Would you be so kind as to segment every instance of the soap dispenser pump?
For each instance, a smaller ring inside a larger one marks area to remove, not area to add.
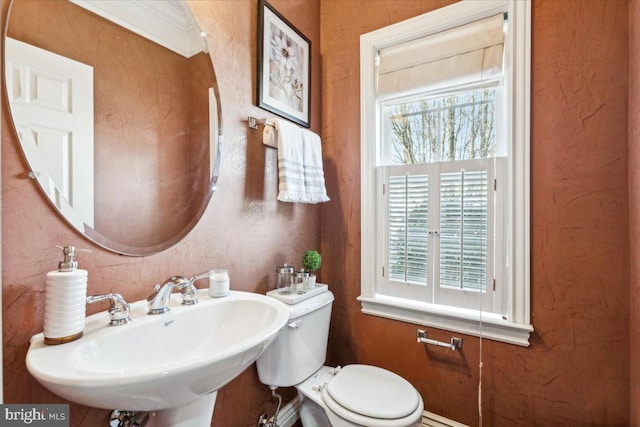
[[[77,268],[78,264],[75,258],[77,252],[89,250],[77,249],[73,246],[58,247],[63,250],[64,260],[59,263],[58,270],[48,272],[46,276],[44,325],[44,343],[50,345],[62,344],[73,341],[82,337],[85,325],[88,271]]]

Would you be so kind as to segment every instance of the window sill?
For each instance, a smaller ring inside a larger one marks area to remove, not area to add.
[[[480,313],[479,311],[440,306],[434,304],[422,303],[391,297],[378,295],[374,297],[357,297],[361,304],[363,313],[376,316],[422,325],[470,335],[521,346],[528,347],[530,334],[533,330],[532,325],[518,323],[504,319],[500,316],[492,313]]]

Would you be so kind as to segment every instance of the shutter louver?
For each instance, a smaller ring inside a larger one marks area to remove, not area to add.
[[[423,284],[427,284],[428,270],[428,175],[404,175],[389,177],[388,246],[389,279],[399,281]]]
[[[443,173],[440,178],[440,286],[456,288],[464,290],[486,290],[487,254],[487,171],[463,172]]]

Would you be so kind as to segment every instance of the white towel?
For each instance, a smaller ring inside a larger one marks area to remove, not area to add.
[[[329,200],[326,192],[322,160],[322,150],[320,136],[310,131],[304,130],[289,122],[276,119],[271,119],[277,131],[279,186],[278,200],[283,202],[316,203],[324,202]],[[270,139],[273,135],[263,135],[263,138]]]
[[[304,183],[304,173],[303,162],[304,160],[302,134],[300,128],[293,124],[282,120],[272,119],[273,123],[277,131],[278,149],[279,193],[278,200],[285,202],[304,202],[306,198]]]
[[[326,193],[322,157],[322,147],[320,137],[315,133],[305,129],[301,129],[303,142],[303,153],[304,179],[306,198],[306,203],[318,203],[325,202],[330,200]]]

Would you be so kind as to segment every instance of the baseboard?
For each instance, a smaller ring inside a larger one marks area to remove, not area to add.
[[[423,426],[426,427],[468,427],[467,425],[460,423],[436,414],[432,413],[428,411],[423,411]]]
[[[279,427],[292,427],[299,418],[299,410],[300,402],[297,396],[282,407],[279,413],[277,422]],[[423,419],[422,423],[423,427],[469,427],[466,425],[427,411],[423,411]],[[273,416],[271,420],[273,422]]]

